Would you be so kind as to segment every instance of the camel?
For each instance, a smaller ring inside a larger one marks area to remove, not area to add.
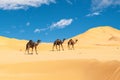
[[[73,39],[70,39],[68,42],[68,47],[70,50],[70,45],[71,45],[73,50],[74,50],[74,46],[77,42],[78,40],[76,38],[75,42]]]
[[[58,39],[54,41],[53,45],[53,49],[52,49],[54,52],[54,48],[55,46],[57,51],[58,49],[60,52],[60,46],[64,52],[63,44],[62,46],[63,42],[64,44],[65,39],[62,40]],[[59,49],[56,47],[59,46]]]
[[[41,41],[41,40],[36,41],[38,42],[32,42],[34,41],[30,40],[29,41],[26,45],[26,49],[25,53],[27,50],[29,55],[30,53],[29,54],[29,49],[32,48],[32,53],[31,54],[33,54],[33,48],[35,48],[36,55],[37,53],[38,55],[37,51],[37,47]]]

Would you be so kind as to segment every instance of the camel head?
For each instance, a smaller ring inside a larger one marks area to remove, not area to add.
[[[66,40],[64,37],[63,42]]]
[[[78,39],[76,39],[75,42],[78,42]]]
[[[37,44],[39,44],[41,41],[42,40],[37,40]]]

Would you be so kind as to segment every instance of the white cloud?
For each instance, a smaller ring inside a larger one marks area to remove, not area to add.
[[[72,1],[68,0],[66,0],[66,2],[72,5],[73,4]]]
[[[91,9],[91,14],[86,15],[88,16],[91,15],[89,16],[94,16],[98,15],[102,12],[107,8],[113,6],[120,6],[120,0],[92,0]],[[97,11],[97,15],[96,13]]]
[[[49,27],[47,28],[38,29],[38,28],[34,30],[34,33],[39,33],[43,31],[45,31],[49,29]]]
[[[28,22],[27,21],[26,26],[30,26],[30,22]]]
[[[85,15],[89,17],[90,16],[95,16],[100,15],[100,12],[95,12],[93,13],[92,13]]]
[[[113,0],[92,0],[92,4],[91,7],[92,5],[92,9],[93,13],[95,11],[101,11],[105,8],[109,7],[112,3]]]
[[[55,23],[51,24],[51,26],[44,28],[40,29],[38,28],[34,30],[34,33],[39,33],[43,31],[49,30],[53,30],[55,28],[60,29],[64,28],[72,23],[73,19],[61,19],[61,20]],[[47,35],[47,34],[46,33],[46,35]]]
[[[31,7],[39,7],[44,4],[49,5],[51,3],[55,3],[55,0],[0,0],[0,9],[7,10],[11,10],[24,9]]]
[[[40,33],[42,31],[45,31],[49,29],[49,26],[48,28],[44,28],[40,29]]]
[[[59,28],[59,29],[64,28],[72,23],[73,19],[61,19],[61,20],[57,22],[52,24],[50,27],[50,29]]]
[[[34,33],[40,33],[40,29],[36,29],[35,28]]]

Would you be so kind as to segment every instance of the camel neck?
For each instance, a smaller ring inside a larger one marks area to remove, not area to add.
[[[39,45],[39,43],[36,43],[36,45]]]

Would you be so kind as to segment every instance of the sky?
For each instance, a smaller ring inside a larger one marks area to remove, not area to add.
[[[102,26],[111,26],[115,28],[120,29],[120,0],[0,0],[0,36],[3,36],[11,38],[15,38],[20,39],[29,40],[31,39],[35,41],[39,39],[43,42],[52,42],[57,39],[70,38],[77,35],[81,34],[90,29],[95,27]]]

